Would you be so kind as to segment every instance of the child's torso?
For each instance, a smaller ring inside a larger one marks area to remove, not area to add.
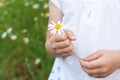
[[[64,23],[63,26],[73,31],[75,34],[77,38],[77,40],[73,42],[75,49],[75,54],[79,55],[81,57],[85,57],[91,54],[96,51],[103,49],[112,50],[120,50],[120,0],[59,0],[61,8],[61,10],[63,13],[63,17],[62,22]],[[57,76],[59,79],[64,80],[92,80],[89,76],[84,73],[80,67],[79,61],[75,56],[71,56],[64,59],[60,58],[56,58],[56,61],[54,65],[53,70],[54,74],[51,75],[50,78]],[[120,70],[118,70],[108,77],[104,79],[94,79],[97,80],[120,80],[119,73],[120,75]],[[65,75],[62,73],[66,73]],[[58,72],[59,70],[59,74]]]
[[[77,38],[77,39],[74,43],[74,44],[76,48],[76,53],[83,57],[85,57],[91,54],[92,52],[103,49],[118,50],[120,49],[120,14],[120,0],[68,0],[70,1],[64,0],[60,0],[61,2],[61,9],[63,13],[63,19],[64,27],[72,30],[75,34]]]

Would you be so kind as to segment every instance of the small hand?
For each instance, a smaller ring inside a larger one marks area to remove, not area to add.
[[[97,77],[100,78],[105,77],[111,74],[117,69],[120,67],[120,52],[118,51],[103,50],[96,52],[91,55],[80,61],[80,63],[84,71],[89,75],[93,77]]]
[[[73,33],[71,32],[73,31],[68,30],[64,30],[65,33],[61,34],[62,35],[57,34],[51,35],[50,42],[51,40],[51,46],[53,50],[54,50],[57,55],[64,57],[72,55],[74,53],[74,49],[73,45],[71,41],[75,40],[75,37]]]

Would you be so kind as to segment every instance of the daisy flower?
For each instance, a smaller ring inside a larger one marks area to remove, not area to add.
[[[37,58],[34,63],[35,64],[37,65],[40,64],[41,60],[40,58]]]
[[[25,37],[21,40],[26,44],[30,43],[29,42],[29,38],[27,37]]]
[[[11,35],[10,39],[11,37],[11,40],[16,40],[17,38],[17,36],[15,35]]]
[[[48,25],[48,31],[49,29],[51,34],[55,34],[58,33],[60,35],[65,32],[64,31],[64,30],[62,25],[64,24],[59,21],[56,23],[52,21],[51,24]],[[76,54],[73,55],[80,60],[84,59],[80,57]]]
[[[64,34],[63,26],[62,25],[64,24],[59,21],[56,23],[52,21],[51,24],[48,25],[48,31],[49,29],[51,34],[56,34],[57,32],[60,36],[63,32]]]
[[[8,28],[6,32],[9,34],[12,32],[13,28],[9,27],[11,28]]]
[[[33,5],[32,8],[35,9],[39,9],[39,3],[38,5],[37,3]]]
[[[7,32],[3,32],[1,36],[2,40],[3,39],[7,36]]]

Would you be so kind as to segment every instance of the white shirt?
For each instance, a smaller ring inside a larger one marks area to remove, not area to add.
[[[120,0],[51,0],[63,13],[64,15],[62,21],[64,23],[63,25],[64,27],[73,31],[77,38],[77,40],[73,42],[75,48],[75,52],[74,54],[78,55],[78,56],[83,58],[86,57],[96,51],[104,49],[107,50],[120,50]],[[83,71],[81,67],[78,59],[73,55],[64,59],[62,58],[56,58],[55,61],[54,65],[49,78],[48,80],[120,80],[120,71],[119,69],[117,70],[109,76],[105,78],[96,78],[94,79],[90,77]]]

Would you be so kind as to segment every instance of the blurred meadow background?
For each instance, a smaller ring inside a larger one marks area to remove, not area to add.
[[[44,47],[45,39],[45,34],[47,29],[48,21],[48,0],[0,0],[0,80],[47,80],[49,74],[53,63],[53,58],[49,55],[46,52]]]

